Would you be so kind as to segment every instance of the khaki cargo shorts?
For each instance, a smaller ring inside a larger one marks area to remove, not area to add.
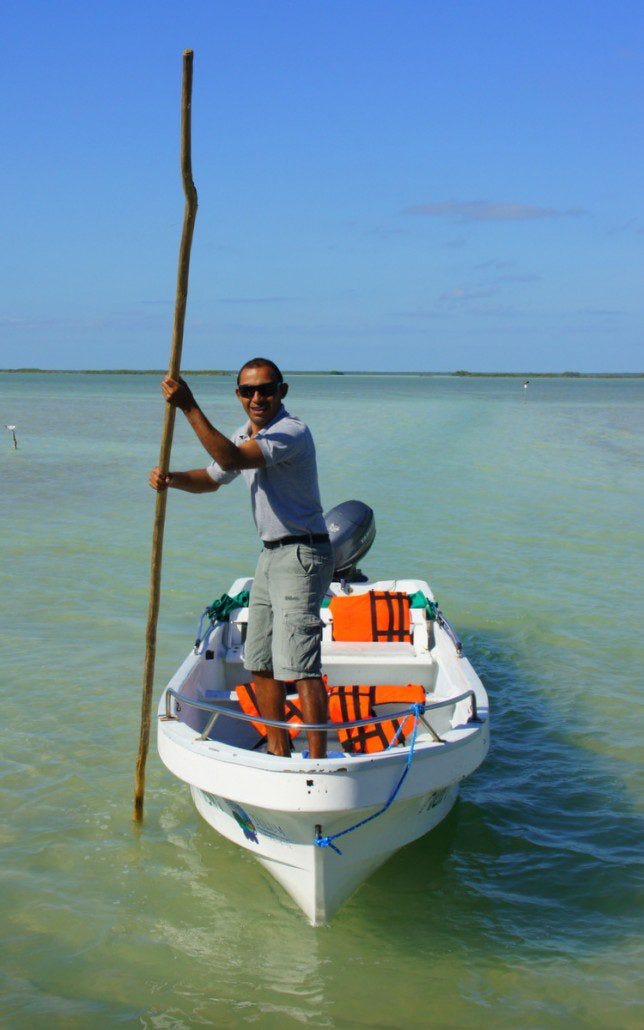
[[[321,645],[322,625],[320,617],[320,605],[332,578],[334,562],[330,543],[309,544],[297,543],[264,550],[260,554],[250,595],[248,629],[243,663],[248,671],[271,672],[276,680],[295,680],[321,676]]]

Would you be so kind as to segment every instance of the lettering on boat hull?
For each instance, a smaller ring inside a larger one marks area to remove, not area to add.
[[[443,788],[432,793],[425,799],[423,801],[418,813],[419,815],[423,813],[431,811],[434,808],[441,804],[448,792],[448,788]]]
[[[258,845],[260,836],[289,844],[290,840],[282,825],[259,817],[255,814],[251,817],[247,811],[239,804],[217,796],[204,791],[200,791],[201,795],[210,806],[217,809],[227,815],[231,815],[241,830],[245,839]]]

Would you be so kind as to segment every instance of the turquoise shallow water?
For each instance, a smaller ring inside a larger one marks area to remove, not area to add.
[[[153,503],[146,472],[157,461],[162,412],[156,376],[1,375],[0,422],[17,424],[18,452],[7,432],[0,439],[3,520],[1,776],[2,829],[2,1020],[8,1027],[132,1024],[149,1027],[232,1026],[557,1026],[641,1026],[641,779],[639,773],[641,636],[642,380],[533,380],[526,398],[520,380],[341,376],[293,378],[288,407],[308,420],[316,436],[324,506],[357,496],[375,508],[379,535],[363,566],[373,578],[416,574],[429,580],[489,690],[493,715],[492,752],[442,827],[393,858],[349,901],[329,927],[313,930],[254,860],[214,835],[195,813],[187,791],[150,752],[144,825],[133,830],[131,801],[138,728]],[[258,548],[244,487],[239,483],[213,497],[170,496],[157,659],[157,693],[192,645],[198,610],[253,565]],[[215,422],[231,430],[242,420],[228,380],[199,376],[194,387]],[[172,466],[197,468],[204,463],[198,445],[178,421]]]

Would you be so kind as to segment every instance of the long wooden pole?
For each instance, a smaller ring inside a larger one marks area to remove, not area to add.
[[[179,378],[187,298],[190,254],[198,201],[192,176],[191,157],[191,111],[193,64],[193,50],[183,52],[183,67],[181,109],[181,170],[185,200],[184,217],[179,256],[172,343],[168,372],[173,379]],[[152,695],[155,663],[157,626],[159,606],[163,540],[167,495],[167,490],[157,492],[152,547],[149,609],[146,631],[146,649],[142,696],[139,747],[136,768],[133,819],[138,822],[143,818],[146,761],[149,745]],[[159,462],[160,473],[166,474],[169,469],[175,414],[175,407],[166,403]]]

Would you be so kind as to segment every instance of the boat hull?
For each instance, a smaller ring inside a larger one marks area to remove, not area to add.
[[[411,760],[404,753],[322,760],[299,759],[281,760],[261,754],[252,755],[212,742],[201,742],[181,723],[171,721],[159,724],[159,750],[165,765],[190,786],[195,806],[207,823],[223,836],[248,850],[280,883],[315,926],[327,922],[351,893],[397,850],[430,831],[448,814],[456,799],[461,781],[480,765],[489,747],[488,722],[464,729],[461,736],[449,744],[426,742],[417,746]],[[315,843],[319,837],[329,837],[335,848]]]
[[[338,813],[325,813],[324,825],[315,822],[315,813],[276,812],[247,804],[243,805],[192,786],[191,791],[196,808],[207,823],[223,836],[252,853],[293,899],[313,926],[322,925],[330,920],[345,901],[372,873],[402,847],[432,830],[449,813],[458,795],[458,785],[451,785],[414,798],[394,803],[384,812],[356,829],[334,839],[335,850],[330,846],[319,847],[314,840],[322,831],[329,836],[339,834],[375,813],[372,809]]]

